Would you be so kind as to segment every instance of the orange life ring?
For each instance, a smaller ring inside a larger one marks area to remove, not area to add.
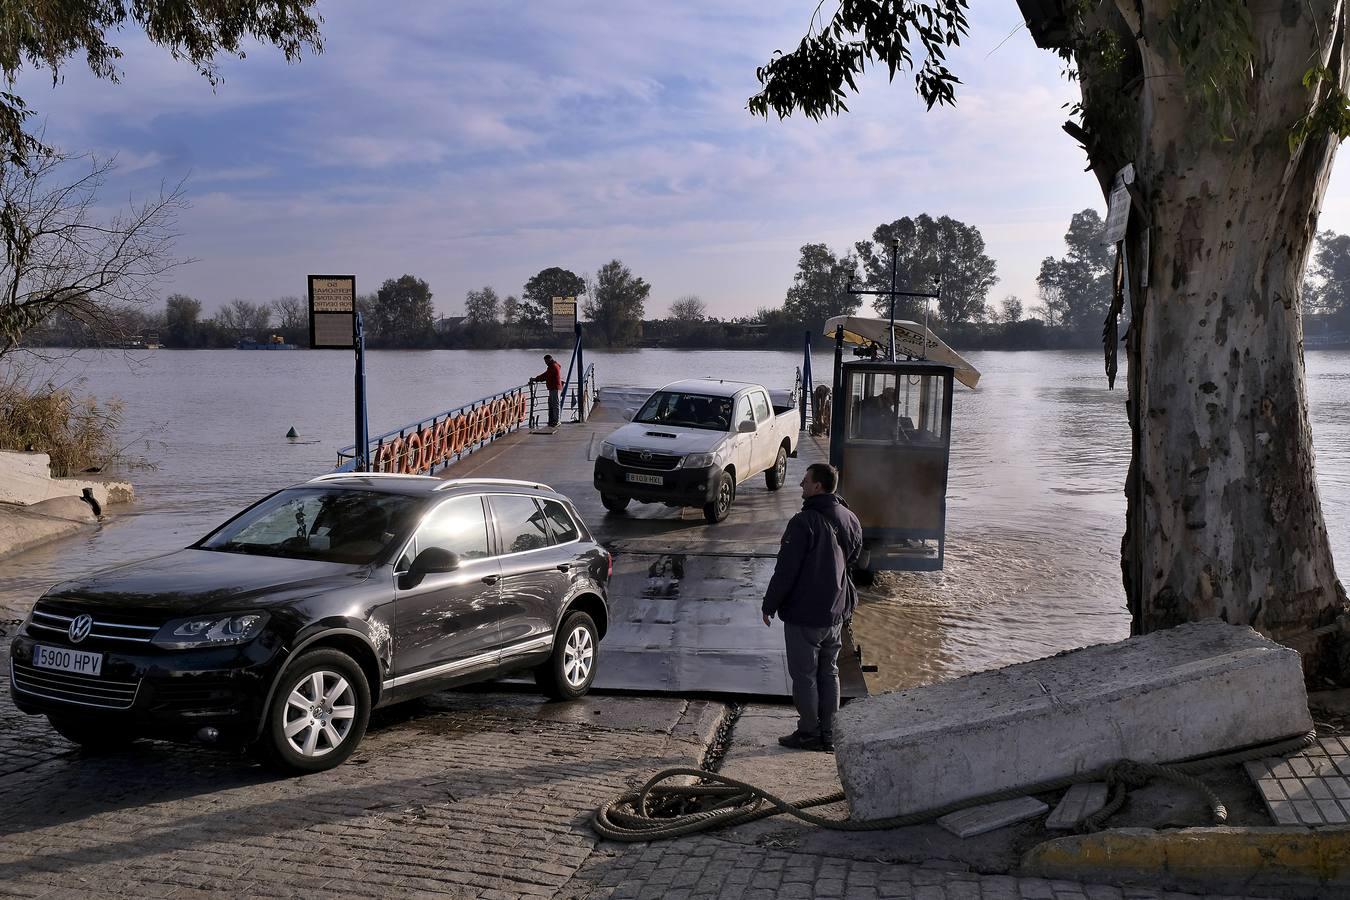
[[[381,472],[386,449],[386,446],[381,440],[377,447],[369,462],[369,471],[374,472]]]
[[[400,471],[405,474],[412,474],[416,472],[420,459],[422,442],[420,432],[415,431],[406,436],[404,452]]]
[[[468,449],[478,442],[478,436],[479,418],[477,409],[470,409],[465,415],[465,429],[463,447]]]
[[[476,426],[474,434],[475,439],[475,443],[481,443],[487,436],[489,425],[489,409],[485,406],[480,406],[475,411],[475,418]]]
[[[448,437],[448,455],[457,455],[463,447],[464,427],[464,419],[462,415],[457,415],[449,420]]]
[[[403,440],[401,436],[393,439],[386,445],[386,454],[384,462],[385,466],[381,471],[395,473],[399,472],[401,467],[403,444]]]
[[[442,463],[447,462],[451,454],[451,449],[452,427],[451,419],[448,415],[442,421],[439,426],[438,455],[438,461]]]
[[[523,391],[517,394],[517,401],[516,422],[522,422],[526,419],[528,411],[528,399]]]
[[[505,428],[506,416],[506,404],[504,398],[499,398],[493,402],[493,422],[492,433],[495,435],[502,432]]]
[[[416,469],[420,472],[426,471],[431,467],[435,448],[434,428],[421,427],[417,432],[421,446]]]

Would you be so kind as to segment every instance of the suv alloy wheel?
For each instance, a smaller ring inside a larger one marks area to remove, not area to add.
[[[292,772],[319,772],[341,765],[352,753],[365,733],[371,707],[369,687],[364,671],[350,656],[333,648],[321,648],[302,654],[282,672],[272,697],[261,742],[270,762],[277,767]]]
[[[550,697],[557,700],[570,700],[579,698],[588,691],[595,677],[598,640],[596,627],[590,615],[581,611],[573,611],[565,617],[555,639],[553,653],[549,659],[535,670],[536,683]]]

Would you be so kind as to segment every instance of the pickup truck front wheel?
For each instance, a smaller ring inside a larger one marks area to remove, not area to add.
[[[709,523],[718,523],[724,520],[728,514],[735,496],[735,480],[729,472],[724,471],[721,474],[715,501],[703,505],[705,520]]]
[[[601,500],[602,504],[606,510],[612,513],[621,513],[626,510],[630,502],[630,498],[617,496],[608,494],[601,494]]]
[[[786,447],[780,446],[773,466],[765,472],[766,487],[771,491],[775,491],[779,489],[785,484],[787,476],[787,460],[788,456]]]

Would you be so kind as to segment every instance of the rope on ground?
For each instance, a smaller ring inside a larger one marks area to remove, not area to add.
[[[923,823],[955,811],[1007,799],[1065,789],[1074,784],[1106,780],[1111,792],[1106,808],[1083,822],[1084,830],[1096,830],[1124,805],[1128,791],[1159,777],[1203,794],[1216,824],[1226,821],[1227,811],[1215,792],[1193,774],[1253,759],[1292,754],[1313,745],[1317,734],[1311,731],[1301,736],[1218,755],[1163,765],[1122,760],[1106,768],[988,794],[928,810],[884,819],[860,821],[808,811],[841,803],[846,799],[843,791],[791,802],[739,779],[697,768],[677,767],[659,771],[640,788],[596,809],[591,826],[601,837],[618,842],[648,842],[726,828],[785,813],[822,828],[855,832],[885,830]],[[664,784],[674,779],[694,780],[690,783]]]

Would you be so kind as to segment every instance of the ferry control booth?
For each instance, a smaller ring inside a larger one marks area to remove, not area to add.
[[[830,462],[840,470],[840,491],[863,526],[864,552],[858,568],[867,571],[931,571],[943,568],[954,367],[926,360],[889,361],[872,359],[845,362],[836,354],[834,403],[830,442]]]

